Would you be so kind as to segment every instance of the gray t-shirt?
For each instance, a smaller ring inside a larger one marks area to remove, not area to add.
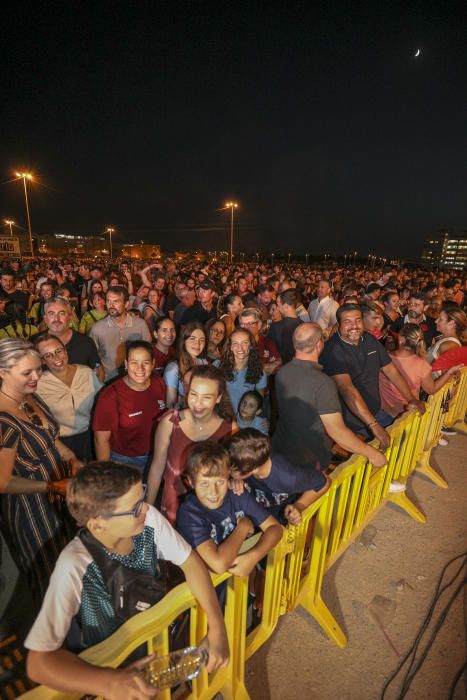
[[[118,368],[123,364],[125,357],[125,342],[133,340],[143,340],[151,342],[151,336],[147,324],[143,319],[127,314],[124,327],[119,327],[110,316],[96,322],[91,329],[89,335],[95,343],[105,371],[105,379],[106,381],[118,375]]]
[[[323,373],[321,365],[311,361],[294,359],[281,368],[276,377],[276,389],[279,417],[273,440],[273,446],[276,451],[284,455],[293,463],[302,467],[326,469],[331,460],[331,442],[326,434],[320,416],[333,413],[341,413],[341,408],[337,390],[334,381]]]

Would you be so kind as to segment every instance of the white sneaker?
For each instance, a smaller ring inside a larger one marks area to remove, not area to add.
[[[438,446],[445,446],[449,445],[449,444],[448,440],[442,437],[441,437],[439,441],[438,442]]]
[[[402,483],[397,481],[394,481],[390,483],[389,489],[389,493],[398,493],[405,492],[406,490],[406,485]]]

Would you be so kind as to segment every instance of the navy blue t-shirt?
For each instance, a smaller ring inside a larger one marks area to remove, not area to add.
[[[267,509],[269,513],[278,519],[284,520],[281,516],[285,506],[296,501],[301,494],[308,490],[319,491],[326,485],[326,479],[321,471],[302,468],[293,464],[280,454],[273,453],[271,458],[272,464],[271,471],[268,477],[262,478],[255,476],[249,476],[246,482],[254,495],[257,502]]]
[[[242,517],[248,517],[256,528],[261,525],[270,515],[261,505],[257,503],[253,495],[245,491],[240,497],[229,490],[221,507],[214,509],[210,509],[203,506],[194,493],[189,494],[181,504],[177,512],[177,518],[176,529],[194,549],[207,540],[211,539],[218,545],[224,541],[234,530],[238,520]]]

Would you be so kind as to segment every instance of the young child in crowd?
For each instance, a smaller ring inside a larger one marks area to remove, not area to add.
[[[228,645],[222,613],[208,571],[200,558],[156,509],[145,502],[145,489],[138,471],[128,466],[109,461],[90,463],[80,470],[68,485],[67,504],[73,516],[92,536],[94,545],[101,546],[105,556],[143,574],[157,576],[157,558],[168,560],[181,567],[188,584],[207,614],[209,629],[207,636],[201,643],[209,653],[208,672],[228,664]],[[57,562],[40,612],[24,644],[29,650],[27,665],[28,675],[37,682],[66,693],[85,693],[105,697],[110,700],[142,700],[154,696],[154,690],[135,668],[117,669],[92,666],[67,649],[71,629],[78,626],[80,643],[74,646],[78,652],[107,638],[124,622],[115,612],[112,598],[101,571],[81,538],[77,535],[63,550]]]
[[[225,444],[229,452],[232,476],[234,477],[233,489],[237,494],[244,491],[244,480],[258,503],[265,507],[273,516],[283,523],[300,524],[303,510],[325,493],[331,484],[329,480],[321,471],[305,469],[294,465],[278,453],[272,453],[270,438],[252,427],[238,432],[230,437]]]
[[[263,399],[262,395],[257,390],[249,390],[244,393],[241,398],[239,403],[238,412],[236,417],[238,426],[241,429],[249,427],[254,428],[267,435],[269,431],[269,421],[262,415]]]
[[[253,495],[246,491],[240,495],[236,495],[229,487],[230,463],[228,451],[219,443],[206,441],[195,446],[189,455],[186,466],[186,473],[194,492],[188,495],[180,506],[177,513],[177,529],[196,550],[204,561],[213,572],[220,573],[227,571],[242,576],[248,576],[260,560],[275,546],[282,536],[282,528],[275,518],[266,511],[255,499]],[[245,553],[239,554],[242,544],[254,531],[256,527],[260,528],[263,534],[255,545]]]

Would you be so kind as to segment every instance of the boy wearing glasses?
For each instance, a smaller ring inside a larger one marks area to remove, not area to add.
[[[128,466],[108,461],[88,464],[70,482],[67,493],[67,504],[73,516],[103,548],[106,555],[127,567],[156,576],[158,559],[168,560],[181,567],[190,588],[207,614],[209,630],[202,644],[209,652],[208,672],[227,665],[229,652],[224,622],[216,595],[206,568],[199,557],[156,509],[145,502],[145,490],[139,472]],[[110,700],[141,700],[154,696],[154,689],[146,683],[137,668],[115,669],[97,667],[85,662],[65,647],[70,645],[70,631],[79,628],[79,643],[74,647],[79,652],[109,637],[123,622],[116,614],[109,591],[99,568],[79,535],[67,545],[58,559],[40,612],[24,644],[29,650],[27,666],[29,676],[35,681],[64,692],[76,692],[104,696]]]

